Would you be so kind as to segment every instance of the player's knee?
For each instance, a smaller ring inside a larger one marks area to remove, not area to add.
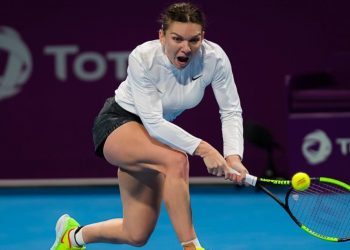
[[[150,236],[151,235],[144,234],[140,234],[134,233],[130,235],[129,236],[129,244],[136,247],[141,247],[145,245],[147,243]]]
[[[167,176],[178,178],[186,178],[188,177],[189,169],[189,163],[188,158],[186,154],[181,152],[176,152],[178,153],[173,154],[170,160],[169,165],[167,168]]]

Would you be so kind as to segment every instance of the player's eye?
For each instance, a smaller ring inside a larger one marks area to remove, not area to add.
[[[175,42],[179,43],[183,41],[184,40],[180,37],[176,37],[176,36],[172,38]]]
[[[195,44],[199,42],[200,40],[200,38],[198,37],[194,38],[193,37],[190,41],[191,44]]]

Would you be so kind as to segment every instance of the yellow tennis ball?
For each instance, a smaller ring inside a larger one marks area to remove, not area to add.
[[[293,174],[292,181],[292,185],[295,190],[300,191],[304,191],[309,188],[311,181],[309,175],[303,172],[299,172],[294,175]]]

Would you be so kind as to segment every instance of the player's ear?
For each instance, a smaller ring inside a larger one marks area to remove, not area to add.
[[[204,41],[205,31],[202,31],[201,37],[202,41],[203,39]]]
[[[159,39],[161,44],[164,45],[165,38],[165,34],[162,28],[161,30],[160,28],[159,33]]]

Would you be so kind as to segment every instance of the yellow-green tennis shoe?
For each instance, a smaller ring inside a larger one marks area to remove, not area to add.
[[[80,226],[78,222],[67,214],[63,214],[58,220],[56,224],[55,230],[56,232],[56,238],[54,243],[50,250],[81,250],[86,249],[85,246],[81,247],[73,247],[70,242],[69,237],[69,232],[74,229]]]

